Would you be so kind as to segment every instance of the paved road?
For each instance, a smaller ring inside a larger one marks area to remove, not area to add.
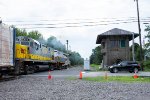
[[[77,67],[74,67],[62,70],[55,70],[50,72],[50,75],[54,78],[59,78],[74,77],[79,77],[80,70],[81,72],[82,70],[83,76],[84,77],[91,77],[100,76],[104,76],[106,74],[105,71],[97,72],[89,71],[85,71],[84,72],[83,67],[79,67],[81,66]],[[135,73],[123,72],[115,73],[111,73],[108,71],[107,70],[107,75],[110,76],[133,76],[134,74]],[[43,71],[45,72],[40,72],[32,74],[26,75],[25,75],[26,77],[30,76],[41,77],[47,77],[48,75],[48,71]],[[150,76],[150,72],[139,72],[138,75],[141,76]]]
[[[82,72],[83,70],[83,68],[79,66],[77,67],[72,67],[67,69],[59,70],[50,71],[50,75],[53,77],[58,78],[73,77],[78,77],[81,70]],[[44,71],[42,72],[38,72],[33,74],[25,75],[21,75],[24,76],[28,76],[26,77],[30,76],[41,77],[47,77],[49,73],[49,71]]]

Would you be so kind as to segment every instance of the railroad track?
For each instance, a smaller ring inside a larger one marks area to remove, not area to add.
[[[10,76],[6,75],[8,76],[4,76],[0,78],[0,82],[8,81],[18,79],[21,77],[19,76]]]

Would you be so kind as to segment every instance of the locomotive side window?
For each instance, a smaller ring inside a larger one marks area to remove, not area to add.
[[[29,45],[29,42],[24,41],[20,43],[23,45]]]

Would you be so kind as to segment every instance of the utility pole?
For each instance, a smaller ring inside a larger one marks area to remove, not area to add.
[[[2,20],[0,16],[0,25],[2,22]]]
[[[66,40],[67,44],[67,54],[68,52],[68,40]]]
[[[71,50],[71,46],[69,45],[70,50],[69,48],[70,52]]]
[[[141,67],[143,71],[143,63],[142,65],[143,61],[143,58],[142,49],[141,36],[141,31],[140,22],[139,11],[139,7],[138,0],[133,0],[136,1],[137,9],[137,10],[138,24],[139,36],[140,50],[140,57]]]
[[[134,33],[132,33],[132,42],[133,40],[132,49],[132,55],[133,61],[135,61],[135,57],[134,48]]]

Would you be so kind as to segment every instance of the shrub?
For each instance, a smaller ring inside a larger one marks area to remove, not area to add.
[[[150,71],[150,60],[146,60],[148,61],[144,61],[143,66],[144,64],[144,71]]]

